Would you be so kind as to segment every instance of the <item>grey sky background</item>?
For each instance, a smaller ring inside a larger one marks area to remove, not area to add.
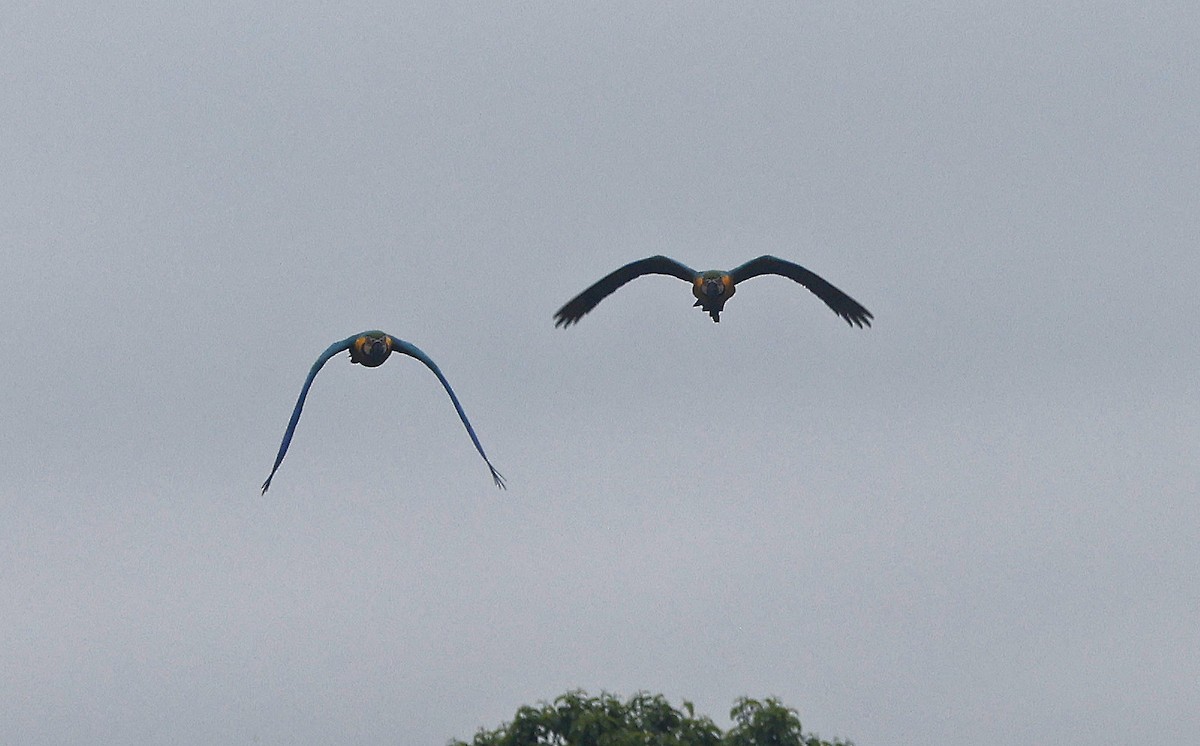
[[[1200,274],[1200,13],[1192,3],[914,3],[881,8],[833,4],[443,4],[21,3],[0,17],[0,234],[4,247],[0,418],[0,741],[8,743],[444,743],[569,689],[661,692],[722,720],[737,695],[780,696],[816,732],[861,743],[1189,742],[1200,730],[1200,480],[1196,277]],[[872,330],[849,329],[811,294],[779,277],[748,282],[713,325],[679,281],[655,276],[629,284],[568,331],[553,328],[553,311],[620,264],[660,252],[703,270],[770,253],[805,264],[874,312]],[[331,341],[377,327],[420,346],[443,367],[510,490],[496,491],[433,375],[404,357],[372,371],[334,359],[316,380],[290,452],[266,497],[258,496],[308,366]]]

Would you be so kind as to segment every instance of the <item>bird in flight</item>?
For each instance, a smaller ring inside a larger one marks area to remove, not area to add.
[[[727,301],[734,295],[737,285],[743,281],[763,274],[774,274],[788,278],[806,287],[849,324],[869,327],[873,316],[867,309],[821,277],[799,265],[768,255],[750,260],[728,272],[717,270],[698,272],[666,256],[659,255],[632,262],[610,273],[572,299],[555,313],[556,326],[568,327],[577,322],[603,299],[633,279],[648,274],[657,274],[674,276],[691,284],[696,305],[709,314],[714,322],[719,322],[719,315]]]
[[[448,394],[477,451],[487,464],[496,485],[505,489],[504,479],[487,457],[463,409],[449,383],[433,360],[414,345],[377,330],[371,330],[347,338],[329,346],[319,357],[311,368],[300,392],[271,472],[262,486],[262,495],[266,492],[289,447],[310,387],[317,374],[327,361],[342,351],[349,350],[351,363],[356,363],[368,367],[376,367],[382,364],[392,352],[404,353],[422,362],[436,375]]]

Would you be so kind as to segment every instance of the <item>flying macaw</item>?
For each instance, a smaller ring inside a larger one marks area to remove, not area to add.
[[[719,315],[724,305],[733,295],[739,282],[764,274],[774,274],[786,277],[808,288],[849,324],[869,327],[873,316],[868,310],[837,288],[814,273],[796,264],[768,255],[750,260],[728,272],[717,270],[698,272],[666,256],[658,255],[630,263],[612,272],[585,290],[567,303],[555,314],[556,326],[568,327],[577,322],[603,299],[631,280],[647,274],[658,274],[674,276],[691,284],[696,306],[709,313],[714,322],[719,322]]]
[[[298,422],[309,389],[319,371],[327,361],[342,351],[349,350],[351,363],[356,363],[368,367],[376,367],[382,364],[392,352],[404,353],[422,362],[436,375],[448,394],[477,451],[487,464],[496,485],[505,489],[504,479],[487,457],[463,409],[449,383],[433,360],[414,345],[377,330],[370,330],[347,338],[331,345],[322,353],[310,369],[296,403],[271,472],[262,486],[262,495],[266,492],[276,471],[284,458]]]

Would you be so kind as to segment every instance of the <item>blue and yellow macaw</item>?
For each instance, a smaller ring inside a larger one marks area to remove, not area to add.
[[[734,295],[737,283],[764,274],[776,274],[790,279],[808,288],[849,324],[869,327],[873,316],[868,310],[837,288],[814,273],[796,264],[772,256],[766,255],[750,260],[728,272],[717,270],[698,272],[666,256],[658,255],[630,263],[610,273],[564,305],[555,315],[557,326],[567,327],[577,322],[603,299],[631,280],[647,274],[657,274],[674,276],[691,284],[696,301],[693,306],[699,306],[717,323],[724,304]]]
[[[317,374],[327,361],[342,351],[349,350],[351,363],[356,363],[368,367],[376,367],[382,364],[392,352],[404,353],[422,362],[436,375],[448,394],[477,451],[486,462],[496,485],[505,489],[504,479],[487,457],[469,421],[452,388],[436,364],[423,352],[413,345],[377,330],[370,330],[347,338],[333,344],[324,351],[312,366],[301,390],[271,472],[262,486],[262,495],[266,492],[289,447],[310,387]]]

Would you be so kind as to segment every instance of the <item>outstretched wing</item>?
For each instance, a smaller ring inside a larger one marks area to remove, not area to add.
[[[816,274],[796,264],[768,255],[764,255],[744,263],[731,271],[730,275],[735,286],[743,280],[765,274],[774,274],[789,278],[807,288],[816,295],[849,324],[870,327],[873,316],[868,310],[843,292]]]
[[[666,256],[658,255],[630,263],[612,272],[591,286],[567,303],[555,314],[556,326],[568,327],[577,322],[603,299],[631,280],[646,274],[659,274],[673,276],[690,283],[694,281],[696,271]]]
[[[451,386],[438,367],[423,351],[411,344],[389,335],[388,339],[393,351],[402,353],[410,356],[425,364],[437,377],[447,392],[477,451],[487,464],[496,485],[501,488],[506,488],[503,477],[492,464],[483,449],[464,411]]]
[[[266,492],[276,471],[279,467],[286,453],[298,422],[307,395],[310,387],[317,374],[326,362],[338,353],[349,349],[354,341],[360,335],[356,335],[335,343],[324,351],[312,366],[306,379],[296,403],[279,450],[270,474],[262,486],[262,495]]]

